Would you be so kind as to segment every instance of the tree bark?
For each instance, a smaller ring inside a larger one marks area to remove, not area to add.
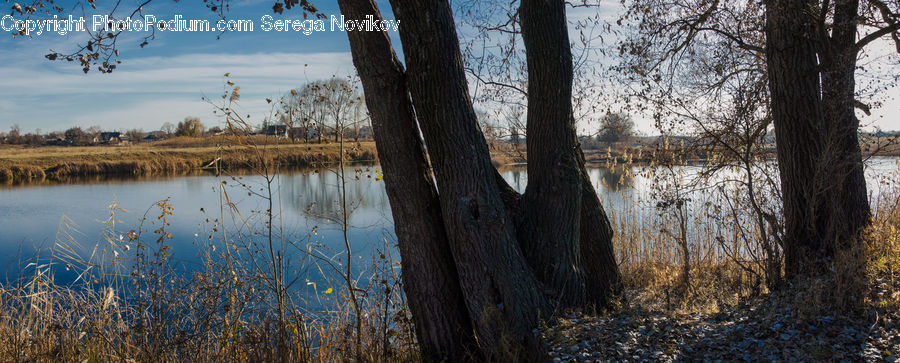
[[[582,202],[579,257],[584,274],[587,307],[604,308],[609,306],[622,292],[622,278],[616,262],[612,241],[614,233],[608,218],[585,168],[585,158],[579,145],[577,152],[581,173]]]
[[[402,25],[399,30],[407,66],[407,78],[412,98],[431,160],[440,196],[442,215],[471,321],[478,342],[489,359],[512,359],[509,355],[524,354],[518,358],[539,359],[540,341],[532,332],[541,316],[547,317],[549,304],[519,248],[514,227],[503,205],[487,145],[478,124],[468,92],[457,36],[449,2],[433,0],[407,1],[391,0],[395,15]]]
[[[823,148],[822,137],[824,131],[823,112],[820,95],[819,75],[815,39],[814,2],[809,0],[767,0],[766,5],[766,51],[772,114],[775,127],[777,155],[781,180],[785,221],[785,272],[787,277],[793,277],[820,263],[819,256],[833,255],[830,244],[824,242],[820,233],[828,218],[823,207],[823,197],[815,180],[821,180],[819,173]]]
[[[523,252],[540,280],[553,292],[554,298],[560,307],[570,307],[583,303],[585,296],[584,275],[580,268],[579,251],[582,193],[579,165],[576,154],[576,136],[572,102],[573,64],[567,29],[565,2],[558,0],[522,0],[519,12],[528,68],[527,155],[528,183],[522,201],[524,211],[523,220],[518,230],[518,236]]]
[[[362,82],[381,164],[402,260],[403,286],[414,321],[420,347],[426,361],[459,361],[477,358],[477,350],[443,221],[439,201],[419,134],[402,67],[385,32],[348,31],[354,64]],[[376,21],[382,19],[374,1],[339,0],[340,11],[349,20],[363,20],[368,15],[374,15]]]
[[[824,142],[826,162],[822,164],[828,168],[822,175],[827,176],[824,195],[829,196],[830,210],[834,212],[823,235],[826,242],[836,243],[838,248],[847,248],[858,242],[859,234],[869,223],[870,214],[861,152],[858,137],[859,122],[855,114],[855,74],[857,57],[856,40],[857,33],[859,0],[835,0],[833,23],[831,38],[822,42],[825,50],[820,52],[821,66],[823,110],[826,129]]]

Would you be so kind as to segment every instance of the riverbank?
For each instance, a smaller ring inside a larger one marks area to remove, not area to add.
[[[258,135],[249,140],[260,146],[253,148],[237,144],[224,138],[200,138],[178,137],[148,144],[89,146],[53,146],[31,147],[12,145],[0,145],[0,184],[19,184],[47,181],[68,182],[74,178],[99,176],[108,177],[123,177],[184,174],[201,169],[248,170],[266,165],[272,167],[307,167],[339,162],[340,148],[339,143],[292,143],[283,139],[268,138]],[[661,149],[649,146],[639,147],[617,145],[608,148],[584,150],[586,165],[627,164],[646,164],[668,160],[703,160],[706,155],[689,152],[673,147]],[[346,155],[345,162],[377,162],[377,154],[374,141],[348,142],[344,144]],[[490,151],[494,166],[509,166],[525,164],[527,157],[524,148],[518,150],[505,148]],[[891,144],[886,147],[866,147],[867,151],[879,156],[900,156],[900,146]]]
[[[340,155],[340,145],[335,143],[325,144],[294,144],[264,145],[253,147],[221,142],[217,144],[196,144],[184,139],[179,142],[122,146],[46,147],[33,148],[17,146],[0,146],[0,183],[28,183],[46,180],[63,181],[75,177],[106,175],[131,176],[166,175],[182,173],[204,168],[230,170],[267,167],[301,167],[338,162]],[[377,161],[374,141],[345,143],[345,160],[350,162]]]

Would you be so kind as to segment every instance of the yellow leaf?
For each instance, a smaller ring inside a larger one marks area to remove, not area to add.
[[[383,174],[379,174],[376,176],[376,180],[379,181],[383,180]]]
[[[331,294],[333,292],[333,288],[329,288],[323,293],[327,294]]]

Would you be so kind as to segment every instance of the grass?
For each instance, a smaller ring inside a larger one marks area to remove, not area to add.
[[[233,144],[224,139],[209,138],[199,139],[179,137],[148,145],[64,147],[43,147],[33,148],[14,146],[0,147],[0,183],[16,183],[39,182],[45,179],[65,182],[68,178],[99,175],[126,175],[137,176],[177,174],[215,165],[224,169],[257,168],[265,165],[299,167],[337,162],[340,155],[339,146],[335,144],[289,144],[259,146],[259,150]],[[345,159],[349,161],[373,161],[377,159],[374,142],[358,142],[347,148]],[[261,134],[252,138],[265,138]]]

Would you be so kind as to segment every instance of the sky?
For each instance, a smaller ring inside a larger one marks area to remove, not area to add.
[[[261,16],[270,15],[275,19],[303,19],[297,10],[285,11],[285,15],[272,14],[272,0],[234,0],[228,17],[253,20],[253,32],[229,32],[218,38],[218,32],[161,32],[143,48],[138,47],[145,33],[133,32],[118,40],[122,63],[111,74],[102,74],[94,70],[85,75],[77,62],[50,62],[43,57],[52,49],[61,53],[71,52],[87,38],[85,34],[71,33],[63,36],[55,33],[36,35],[29,39],[0,36],[0,131],[8,131],[12,125],[19,124],[24,132],[62,130],[74,126],[88,127],[96,124],[105,129],[122,129],[141,128],[146,131],[158,129],[165,122],[178,122],[188,116],[199,117],[210,127],[220,123],[213,113],[213,106],[201,99],[204,95],[214,99],[223,92],[226,72],[241,89],[243,111],[259,121],[272,110],[264,99],[278,97],[310,81],[354,74],[347,36],[341,31],[330,31],[330,22],[326,20],[326,30],[312,33],[263,31]],[[205,19],[215,24],[216,16],[197,2],[156,0],[146,6],[143,12],[167,20],[179,13],[186,19]],[[335,4],[316,2],[320,10],[327,15],[340,16]],[[137,5],[133,1],[123,0],[121,7]],[[380,4],[388,17],[391,13],[387,4]]]
[[[223,92],[226,72],[241,89],[240,112],[259,122],[272,111],[265,98],[275,99],[306,82],[354,73],[346,35],[339,30],[331,31],[331,19],[325,19],[325,30],[310,33],[262,31],[262,16],[268,15],[275,19],[303,19],[297,9],[287,10],[281,15],[271,12],[272,0],[232,0],[228,18],[253,20],[253,32],[228,32],[218,37],[218,32],[158,32],[145,48],[138,47],[145,32],[127,32],[118,41],[122,62],[112,74],[102,74],[93,70],[85,75],[77,63],[47,61],[43,56],[51,51],[70,52],[86,39],[85,34],[75,32],[64,35],[45,33],[27,38],[0,35],[0,132],[7,131],[16,123],[24,131],[61,131],[73,126],[88,127],[97,125],[107,130],[125,130],[137,128],[147,131],[156,130],[165,122],[176,123],[188,116],[198,117],[209,127],[222,123],[213,113],[213,106],[201,99],[205,96],[215,99]],[[185,19],[202,19],[215,23],[219,18],[198,2],[156,0],[144,7],[144,13],[168,21],[178,14]],[[863,124],[888,130],[900,129],[900,88],[881,91],[886,104],[861,120]],[[618,8],[613,5],[594,10],[576,9],[569,12],[570,19],[598,14],[614,19]],[[313,2],[325,16],[340,16],[334,0]],[[638,129],[646,134],[654,134],[650,120],[636,116]],[[392,20],[392,13],[386,1],[378,1],[383,17]],[[397,52],[403,56],[397,32],[389,32]],[[138,1],[122,0],[121,8],[136,8]],[[85,14],[89,25],[92,14],[103,14],[102,8]],[[72,13],[77,17],[83,13],[79,10]]]

